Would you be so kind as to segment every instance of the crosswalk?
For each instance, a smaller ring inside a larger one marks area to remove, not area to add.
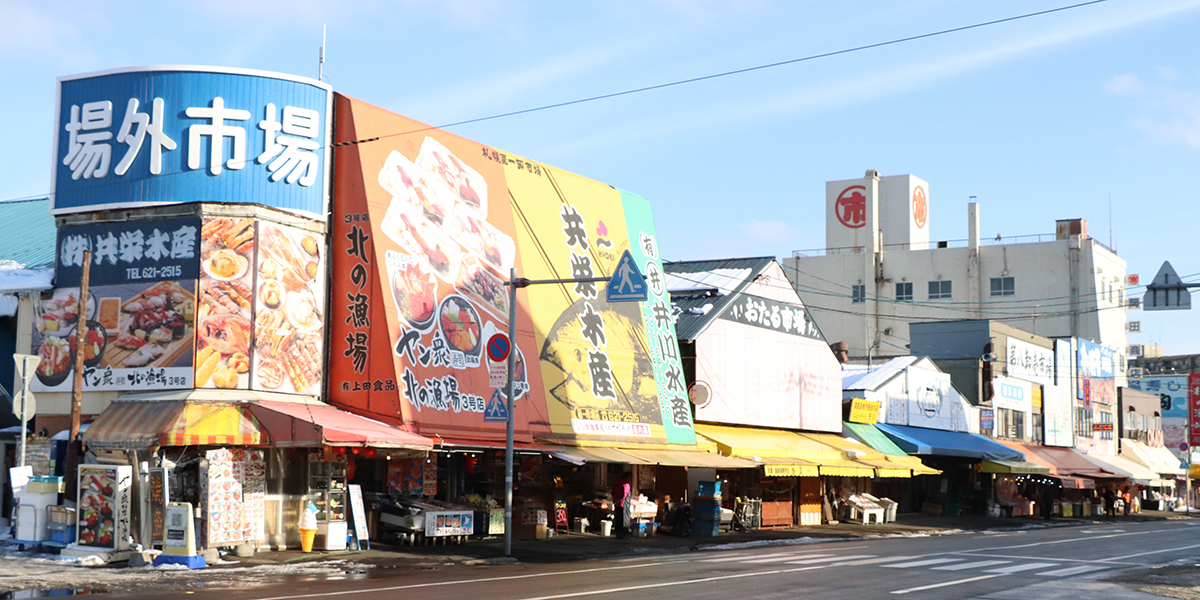
[[[867,554],[852,554],[840,553],[836,550],[809,550],[800,551],[795,550],[757,554],[751,553],[736,553],[700,559],[699,562],[711,563],[755,565],[769,565],[773,567],[786,567],[791,565],[813,568],[827,568],[849,566],[875,566],[883,568],[901,570],[924,570],[993,577],[1018,574],[1055,578],[1071,577],[1113,568],[1113,565],[1100,563],[1082,564],[1078,561],[1067,561],[1037,558],[1021,559],[1017,557],[989,558],[982,556],[929,555],[923,556],[882,556]]]

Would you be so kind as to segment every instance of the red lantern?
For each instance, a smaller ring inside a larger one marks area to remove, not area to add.
[[[353,447],[352,446],[351,451],[354,455],[358,455],[362,453],[362,448],[358,447]]]
[[[347,449],[343,446],[337,446],[335,447],[334,448],[334,453],[337,455],[341,456],[345,455]]]
[[[375,458],[376,456],[376,449],[374,448],[366,448],[364,454],[366,458]]]

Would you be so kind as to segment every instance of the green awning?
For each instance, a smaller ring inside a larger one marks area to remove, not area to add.
[[[845,433],[878,451],[891,456],[909,456],[890,439],[873,425],[867,424],[843,422]]]

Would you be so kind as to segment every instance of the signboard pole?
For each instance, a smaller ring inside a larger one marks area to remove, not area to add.
[[[34,376],[37,368],[41,361],[41,357],[36,355],[14,354],[14,360],[17,371],[19,385],[14,396],[14,410],[20,418],[21,424],[19,441],[18,462],[19,467],[25,467],[25,455],[27,432],[28,428],[27,424],[31,413],[35,413],[35,405],[33,396],[29,389],[29,383]]]
[[[507,360],[507,378],[505,384],[507,407],[505,460],[505,481],[504,556],[511,556],[512,528],[514,429],[515,412],[514,407],[514,382],[516,352],[510,351]],[[516,268],[510,268],[509,292],[509,340],[515,340],[516,309],[516,291],[519,285]]]
[[[73,444],[79,434],[83,379],[85,335],[87,328],[87,304],[89,279],[92,251],[84,249],[80,293],[76,318],[76,352],[72,396],[70,430],[69,443]]]

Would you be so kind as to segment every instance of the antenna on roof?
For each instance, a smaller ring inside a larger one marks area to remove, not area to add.
[[[323,68],[325,60],[325,55],[326,35],[327,25],[323,25],[322,42],[319,52],[318,81],[324,81],[323,76]]]

